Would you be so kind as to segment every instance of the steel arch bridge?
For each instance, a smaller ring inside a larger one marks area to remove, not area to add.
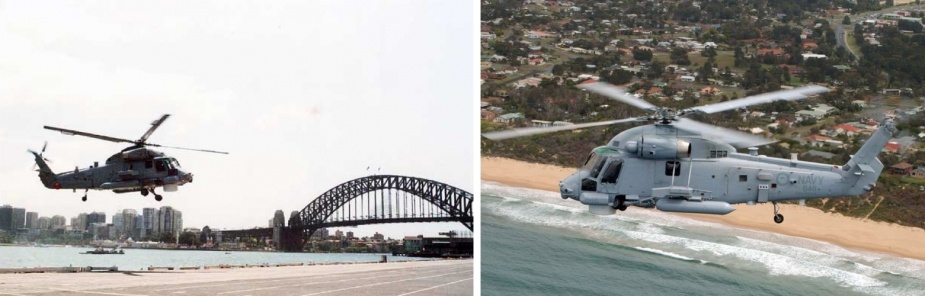
[[[300,250],[304,241],[308,240],[317,230],[329,227],[352,226],[387,223],[440,222],[460,222],[470,230],[474,230],[473,208],[473,194],[453,186],[436,181],[421,178],[395,175],[374,175],[351,180],[334,187],[316,198],[289,220],[289,226],[284,230],[281,239],[283,250]]]

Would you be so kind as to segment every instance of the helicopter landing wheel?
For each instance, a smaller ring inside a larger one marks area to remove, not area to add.
[[[160,201],[162,200],[162,196],[158,194],[155,194],[155,199],[156,201]]]
[[[778,224],[782,223],[784,220],[784,219],[783,215],[778,213],[779,212],[779,208],[776,202],[772,202],[774,213],[774,222]]]
[[[149,192],[149,190],[145,188],[146,189],[141,189],[140,194],[143,196],[148,196]]]
[[[86,194],[85,196],[82,197],[82,201],[85,202],[86,202],[87,198]]]

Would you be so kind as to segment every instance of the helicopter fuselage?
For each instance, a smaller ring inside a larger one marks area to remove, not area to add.
[[[112,190],[117,193],[133,192],[162,187],[169,192],[176,191],[177,187],[192,181],[192,174],[182,170],[177,160],[160,152],[141,147],[142,148],[127,149],[110,157],[103,166],[97,164],[83,169],[76,168],[72,171],[55,174],[47,168],[47,164],[41,163],[40,176],[44,186],[51,189],[75,189]]]
[[[872,189],[883,166],[875,157],[892,134],[892,126],[880,128],[847,165],[834,165],[762,156],[754,149],[752,153],[739,153],[730,145],[675,128],[670,123],[632,128],[614,137],[607,145],[594,149],[583,167],[559,183],[562,198],[572,198],[588,205],[591,212],[598,214],[613,214],[617,208],[623,210],[628,206],[655,207],[664,211],[712,214],[726,214],[734,210],[733,204],[744,203],[748,204],[829,197],[861,195]]]

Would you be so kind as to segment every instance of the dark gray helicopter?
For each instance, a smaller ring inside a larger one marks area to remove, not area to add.
[[[79,135],[119,143],[128,143],[133,144],[108,158],[103,166],[99,166],[96,161],[92,167],[81,169],[75,167],[74,171],[55,174],[46,163],[47,159],[43,157],[47,144],[43,145],[41,152],[27,150],[35,156],[40,179],[46,188],[55,189],[84,189],[85,193],[81,200],[87,201],[87,191],[91,189],[98,190],[111,190],[116,193],[139,192],[144,196],[153,193],[156,201],[162,201],[162,196],[154,191],[156,187],[163,187],[166,192],[176,192],[180,186],[193,181],[193,174],[182,170],[178,161],[174,158],[146,147],[161,147],[213,153],[228,154],[227,152],[166,146],[146,142],[148,138],[170,115],[166,114],[159,119],[154,121],[148,131],[143,134],[141,138],[135,141],[60,128],[48,126],[44,126],[45,129],[57,131],[67,135]]]
[[[657,107],[609,84],[596,82],[579,85],[578,87],[645,110],[652,115],[635,118],[541,128],[523,128],[482,134],[488,139],[500,140],[544,133],[631,122],[655,121],[654,124],[631,128],[613,137],[608,144],[594,149],[583,166],[575,173],[559,182],[561,197],[575,199],[588,206],[591,213],[605,215],[626,210],[628,206],[653,207],[663,211],[725,215],[736,209],[730,204],[745,203],[751,205],[770,202],[774,205],[774,221],[781,224],[785,218],[778,211],[777,201],[861,195],[872,190],[884,166],[876,157],[896,131],[893,121],[886,120],[844,166],[769,157],[758,155],[756,146],[775,142],[768,139],[695,121],[682,117],[690,114],[719,112],[779,100],[795,100],[830,91],[821,86],[808,86],[762,94],[725,102],[679,110]],[[749,154],[737,153],[736,148],[748,148]]]

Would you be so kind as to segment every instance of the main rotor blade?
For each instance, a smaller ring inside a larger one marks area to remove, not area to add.
[[[729,144],[737,148],[755,147],[776,142],[775,140],[762,137],[751,134],[704,123],[690,119],[685,118],[681,118],[673,125],[678,129],[684,130],[689,132],[698,133],[704,136],[712,137]]]
[[[593,83],[587,83],[576,86],[581,89],[587,90],[630,105],[650,112],[659,108],[652,104],[625,92],[622,88],[603,82],[597,82]]]
[[[548,127],[538,127],[522,128],[485,133],[482,135],[491,140],[502,140],[539,134],[561,131],[578,129],[590,127],[609,125],[637,121],[645,121],[645,118],[628,118],[624,119],[598,122]]]
[[[792,89],[770,92],[747,97],[740,99],[723,102],[715,104],[693,107],[684,111],[693,111],[707,113],[714,113],[758,104],[767,103],[779,100],[794,100],[806,98],[812,95],[824,93],[830,91],[828,88],[815,85],[810,85]]]
[[[93,138],[99,139],[107,141],[115,142],[136,143],[130,140],[112,137],[83,132],[78,131],[74,130],[60,128],[48,126],[43,127],[50,130],[58,131],[66,135],[78,135]]]
[[[136,142],[143,143],[144,143],[151,134],[171,115],[169,114],[165,114],[159,119],[154,121],[151,125],[152,125],[146,133],[142,135],[142,137]]]
[[[199,149],[185,148],[181,147],[165,146],[157,144],[147,143],[146,143],[142,145],[156,147],[168,148],[185,150],[203,152],[215,153],[224,154],[230,154],[227,152],[217,151],[211,150]]]

